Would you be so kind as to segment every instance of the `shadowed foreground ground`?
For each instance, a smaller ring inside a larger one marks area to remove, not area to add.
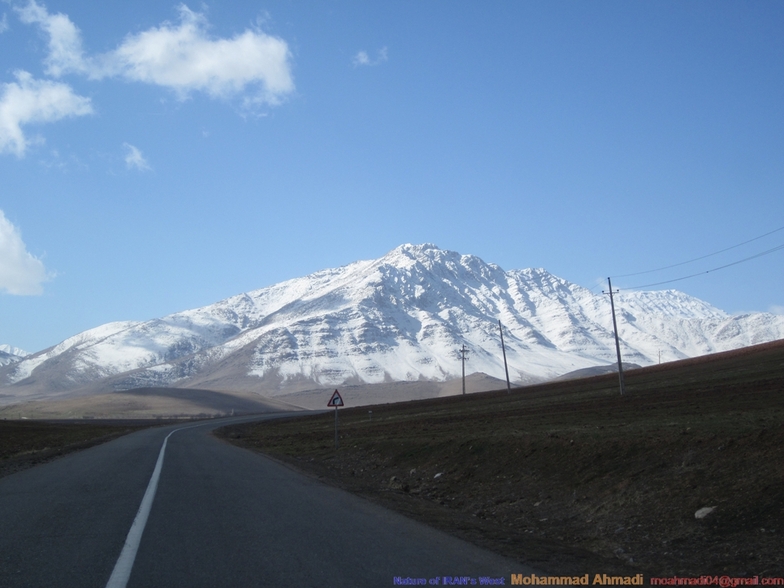
[[[600,377],[476,395],[340,410],[340,450],[334,450],[334,414],[226,428],[217,433],[235,444],[261,451],[349,490],[501,553],[554,573],[629,573],[697,575],[710,574],[784,576],[784,341],[627,372],[627,395],[618,395],[617,376]],[[716,507],[706,518],[696,519],[694,513],[705,507]]]

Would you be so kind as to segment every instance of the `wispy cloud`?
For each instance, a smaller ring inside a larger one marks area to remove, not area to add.
[[[211,38],[208,32],[208,22],[204,14],[192,11],[184,3],[179,6],[179,23],[167,22],[139,33],[127,36],[116,50],[100,55],[86,56],[83,50],[80,30],[63,14],[50,14],[45,7],[34,0],[30,0],[26,7],[17,10],[23,22],[38,25],[49,37],[49,53],[45,61],[48,74],[56,77],[68,73],[81,73],[92,79],[114,77],[161,86],[173,90],[181,100],[192,92],[201,91],[214,98],[226,98],[245,93],[246,102],[277,104],[294,89],[288,45],[284,40],[266,34],[259,29],[247,30],[231,38]]]
[[[90,67],[85,61],[82,46],[81,34],[79,30],[67,15],[61,13],[51,14],[47,11],[46,7],[30,0],[27,6],[15,8],[21,21],[26,24],[36,24],[49,36],[49,53],[45,61],[46,73],[55,77],[71,72],[86,73]]]
[[[365,51],[359,51],[353,58],[352,62],[354,66],[366,65],[370,65],[370,59],[368,55]]]
[[[125,162],[128,169],[136,169],[140,171],[146,171],[151,170],[151,168],[144,156],[138,148],[128,143],[123,143],[123,147],[126,149]]]
[[[2,18],[0,18],[0,34],[3,33],[9,29],[8,19],[7,18],[7,14],[3,12]]]
[[[388,51],[387,47],[384,47],[378,51],[376,59],[372,60],[366,51],[360,50],[352,59],[352,63],[354,67],[363,66],[376,66],[387,61],[388,59]]]
[[[90,99],[76,94],[68,84],[46,80],[35,80],[30,73],[23,71],[16,71],[15,76],[18,81],[0,85],[0,152],[11,152],[20,157],[24,155],[29,142],[23,131],[22,127],[29,124],[52,122],[69,117],[88,115],[93,112]]]
[[[776,305],[772,305],[769,310],[770,314],[784,315],[784,306]]]
[[[28,252],[19,231],[5,216],[2,210],[0,210],[0,289],[14,295],[40,295],[43,291],[43,283],[51,278],[41,261]]]

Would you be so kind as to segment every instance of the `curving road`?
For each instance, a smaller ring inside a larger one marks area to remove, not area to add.
[[[105,587],[109,582],[153,475],[165,437],[169,434],[156,491],[135,557],[130,560],[125,577],[113,578],[114,585],[134,587],[337,587],[394,586],[396,578],[503,577],[508,585],[511,573],[532,573],[529,568],[466,543],[294,471],[260,455],[220,442],[209,434],[212,429],[229,423],[284,417],[286,412],[143,430],[0,480],[0,587]]]

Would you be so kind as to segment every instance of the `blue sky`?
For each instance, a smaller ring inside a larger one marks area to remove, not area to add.
[[[81,331],[114,320],[143,320],[202,305],[321,269],[380,256],[400,244],[429,242],[511,268],[539,267],[598,292],[602,280],[694,259],[772,233],[743,246],[669,270],[613,280],[621,288],[669,280],[725,265],[784,244],[784,114],[784,5],[780,2],[246,2],[191,4],[3,0],[0,6],[0,342],[35,352]],[[784,311],[784,251],[777,251],[728,268],[669,284],[729,312]]]

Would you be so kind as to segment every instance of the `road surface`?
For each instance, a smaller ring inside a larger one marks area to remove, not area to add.
[[[299,473],[265,457],[215,439],[209,431],[224,424],[247,421],[247,416],[200,423],[147,429],[0,479],[0,587],[106,587],[115,569],[158,462],[164,440],[169,435],[154,496],[135,556],[119,584],[131,587],[354,587],[395,586],[395,579],[422,579],[466,577],[503,577],[508,585],[512,573],[531,573],[530,568],[471,545]],[[278,418],[285,413],[256,416],[252,420]]]

